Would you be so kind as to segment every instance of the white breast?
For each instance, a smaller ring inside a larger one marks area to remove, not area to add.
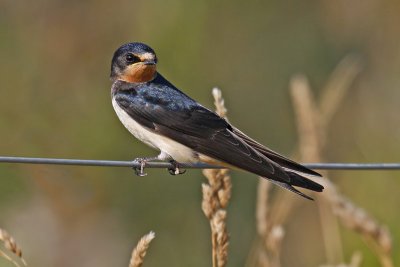
[[[159,150],[164,153],[168,154],[175,160],[179,162],[197,162],[198,160],[197,153],[190,148],[179,143],[169,138],[162,136],[151,131],[141,125],[129,116],[118,104],[113,97],[112,104],[116,113],[120,120],[130,133],[134,135],[136,138],[150,146]]]

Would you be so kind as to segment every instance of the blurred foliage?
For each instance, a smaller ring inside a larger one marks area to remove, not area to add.
[[[145,42],[155,49],[160,60],[159,71],[177,86],[207,106],[212,107],[211,87],[218,86],[223,90],[231,122],[258,140],[289,156],[296,144],[296,134],[288,89],[289,77],[299,72],[307,75],[317,95],[336,64],[347,54],[354,53],[363,59],[364,70],[348,95],[330,130],[327,159],[339,162],[392,162],[400,159],[399,87],[400,51],[400,3],[394,0],[336,1],[236,1],[185,1],[181,0],[163,1],[94,0],[82,1],[42,0],[33,1],[1,0],[0,5],[0,70],[2,82],[0,104],[0,150],[2,155],[127,160],[156,153],[131,137],[119,122],[111,106],[109,72],[112,53],[122,43],[133,41]],[[133,171],[125,168],[66,167],[54,166],[29,166],[2,164],[0,168],[0,224],[17,238],[31,266],[127,266],[131,249],[139,237],[151,230],[157,233],[146,260],[146,266],[210,266],[211,255],[208,224],[201,211],[201,184],[204,180],[199,171],[191,170],[183,176],[172,177],[164,170],[149,170],[149,176],[142,178],[134,176]],[[398,172],[361,172],[337,171],[330,174],[343,192],[389,227],[393,234],[395,262],[400,263],[397,242],[400,238],[398,212],[400,177]],[[231,234],[229,266],[244,266],[255,235],[254,211],[257,177],[238,172],[233,175],[233,198],[228,211],[228,228]],[[323,263],[323,251],[314,202],[308,202],[293,216],[282,255],[293,255],[283,259],[284,266],[316,266]],[[377,260],[359,238],[346,230],[342,230],[347,258],[355,249],[363,252],[365,266],[375,266]],[[10,266],[1,260],[0,266]]]

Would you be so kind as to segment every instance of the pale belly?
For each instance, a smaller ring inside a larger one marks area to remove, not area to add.
[[[138,139],[148,145],[161,151],[161,152],[170,156],[175,160],[179,162],[198,162],[199,160],[198,154],[190,148],[179,143],[169,138],[160,135],[153,132],[142,126],[130,117],[117,103],[114,98],[112,100],[112,104],[116,113],[118,117],[122,123],[128,130],[132,134]]]

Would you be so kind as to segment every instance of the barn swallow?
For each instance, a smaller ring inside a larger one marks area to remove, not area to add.
[[[308,199],[313,199],[292,186],[304,188],[318,192],[322,192],[323,186],[305,177],[308,176],[321,176],[321,175],[271,150],[243,133],[214,112],[206,108],[185,94],[164,78],[156,69],[158,59],[153,49],[145,44],[136,42],[123,45],[115,51],[112,60],[110,77],[113,83],[111,90],[113,108],[124,126],[137,138],[148,145],[160,151],[159,156],[152,158],[142,158],[136,159],[142,164],[138,171],[138,175],[146,175],[143,171],[146,162],[150,160],[168,160],[173,163],[172,174],[180,174],[179,163],[193,163],[200,162],[224,166],[235,167],[259,175],[280,186],[298,194]]]

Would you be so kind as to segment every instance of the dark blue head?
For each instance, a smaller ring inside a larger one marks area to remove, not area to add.
[[[110,78],[113,80],[123,80],[128,82],[135,83],[146,82],[151,80],[155,77],[156,73],[156,68],[157,58],[154,50],[145,44],[136,42],[132,43],[128,43],[123,45],[116,50],[113,56],[111,66],[111,73]]]

